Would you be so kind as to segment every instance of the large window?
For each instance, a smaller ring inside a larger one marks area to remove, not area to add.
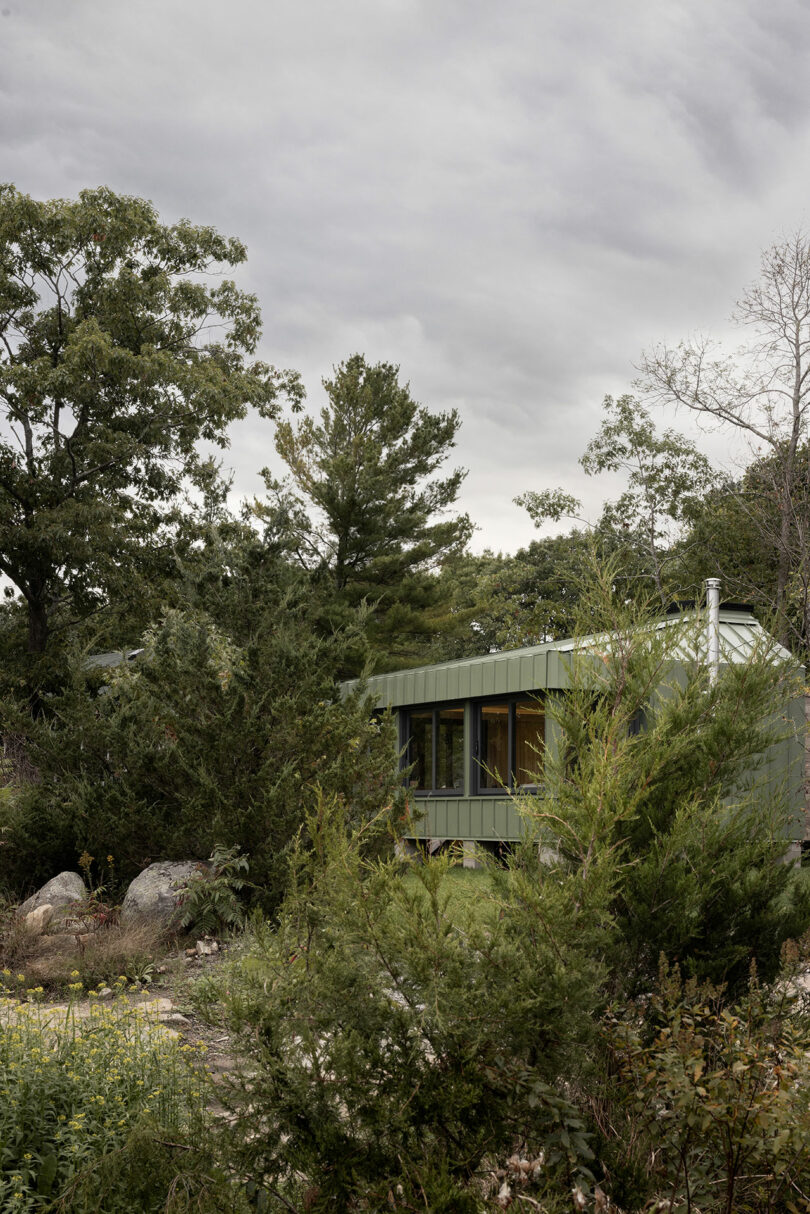
[[[441,793],[461,795],[464,784],[464,707],[456,706],[411,711],[406,718],[406,762],[411,769],[408,779],[409,787],[417,794]]]
[[[535,787],[540,781],[543,764],[543,752],[545,741],[545,714],[542,702],[534,698],[516,698],[482,703],[476,707],[476,735],[474,745],[477,791],[484,793]]]

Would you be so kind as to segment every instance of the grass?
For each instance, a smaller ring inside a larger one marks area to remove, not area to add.
[[[476,869],[466,869],[458,864],[448,868],[442,883],[442,894],[447,900],[447,913],[452,920],[460,925],[472,915],[478,917],[483,914],[491,914],[493,904],[488,900],[494,889],[491,875],[486,868]],[[421,887],[418,872],[414,869],[405,873],[404,880],[409,888],[417,889]]]
[[[149,978],[153,965],[166,950],[165,939],[160,929],[149,923],[141,922],[125,925],[109,924],[81,936],[68,933],[40,936],[32,935],[21,921],[9,913],[0,932],[0,985],[2,985],[2,971],[24,975],[23,987],[41,988],[52,993],[67,991],[77,972],[84,986],[110,985],[122,975],[131,981],[142,981]]]

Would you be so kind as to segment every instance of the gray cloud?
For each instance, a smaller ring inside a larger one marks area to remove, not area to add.
[[[37,196],[69,195],[96,183],[152,198],[167,221],[185,215],[243,237],[251,255],[241,282],[259,294],[265,318],[264,354],[272,361],[301,369],[317,407],[319,378],[354,350],[399,363],[417,398],[435,408],[458,407],[464,421],[457,458],[470,470],[462,503],[481,527],[476,543],[511,549],[532,537],[532,526],[510,499],[520,490],[562,483],[583,494],[593,514],[606,488],[583,478],[576,459],[598,426],[602,395],[628,390],[640,350],[651,342],[704,328],[723,335],[735,298],[756,273],[759,248],[804,221],[810,161],[810,112],[804,93],[810,34],[801,4],[777,0],[765,10],[753,0],[675,0],[665,7],[638,0],[575,0],[565,6],[513,0],[353,0],[352,4],[248,0],[135,0],[127,5],[101,5],[95,0],[7,0],[0,27],[0,175]],[[273,455],[271,430],[253,420],[236,429],[231,454],[238,493],[258,492],[257,469]]]

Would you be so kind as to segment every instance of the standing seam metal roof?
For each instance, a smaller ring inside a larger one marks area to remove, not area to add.
[[[367,680],[367,688],[379,707],[396,707],[532,691],[547,687],[558,688],[567,686],[567,663],[559,657],[579,649],[609,645],[610,633],[581,638],[567,638],[531,646],[373,676]],[[720,609],[720,649],[722,662],[743,662],[767,644],[777,658],[790,659],[790,653],[774,641],[750,611]],[[673,654],[678,661],[706,660],[706,643],[695,645],[693,632]],[[705,622],[705,614],[690,612],[664,618],[655,625],[657,629],[687,624],[692,628]],[[346,695],[357,685],[358,679],[343,684],[342,691]]]

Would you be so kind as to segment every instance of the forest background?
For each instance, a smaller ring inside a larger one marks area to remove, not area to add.
[[[306,412],[299,377],[256,360],[261,328],[259,302],[223,275],[246,259],[241,242],[185,221],[165,227],[149,203],[103,190],[85,190],[77,201],[36,202],[6,185],[0,193],[0,569],[7,580],[0,629],[0,674],[8,771],[37,773],[5,845],[7,881],[36,880],[91,844],[94,854],[116,854],[124,874],[159,854],[205,854],[217,839],[249,849],[261,883],[278,897],[285,849],[302,818],[301,788],[317,785],[352,796],[360,816],[396,784],[389,727],[368,722],[360,698],[340,705],[336,682],[349,677],[520,646],[569,635],[580,620],[594,559],[611,562],[614,590],[626,602],[697,600],[706,576],[720,576],[726,597],[749,601],[782,642],[804,662],[810,635],[810,449],[807,438],[810,247],[801,233],[763,254],[761,279],[744,293],[736,311],[748,345],[729,356],[702,339],[644,353],[632,394],[605,399],[602,426],[582,452],[586,474],[623,473],[627,487],[591,527],[581,523],[576,499],[562,489],[528,487],[517,499],[538,525],[567,522],[566,529],[510,554],[468,551],[474,521],[453,511],[465,470],[452,467],[452,450],[462,419],[455,410],[439,414],[413,399],[402,369],[352,353],[326,377],[319,412]],[[228,425],[256,409],[289,473],[280,481],[265,470],[266,495],[229,511],[227,470],[204,450],[227,445]],[[669,424],[678,405],[710,424],[743,431],[752,441],[750,463],[732,478]],[[115,694],[93,697],[107,677],[92,655],[134,649],[145,653],[112,676]],[[358,793],[352,754],[368,760],[365,796]]]

